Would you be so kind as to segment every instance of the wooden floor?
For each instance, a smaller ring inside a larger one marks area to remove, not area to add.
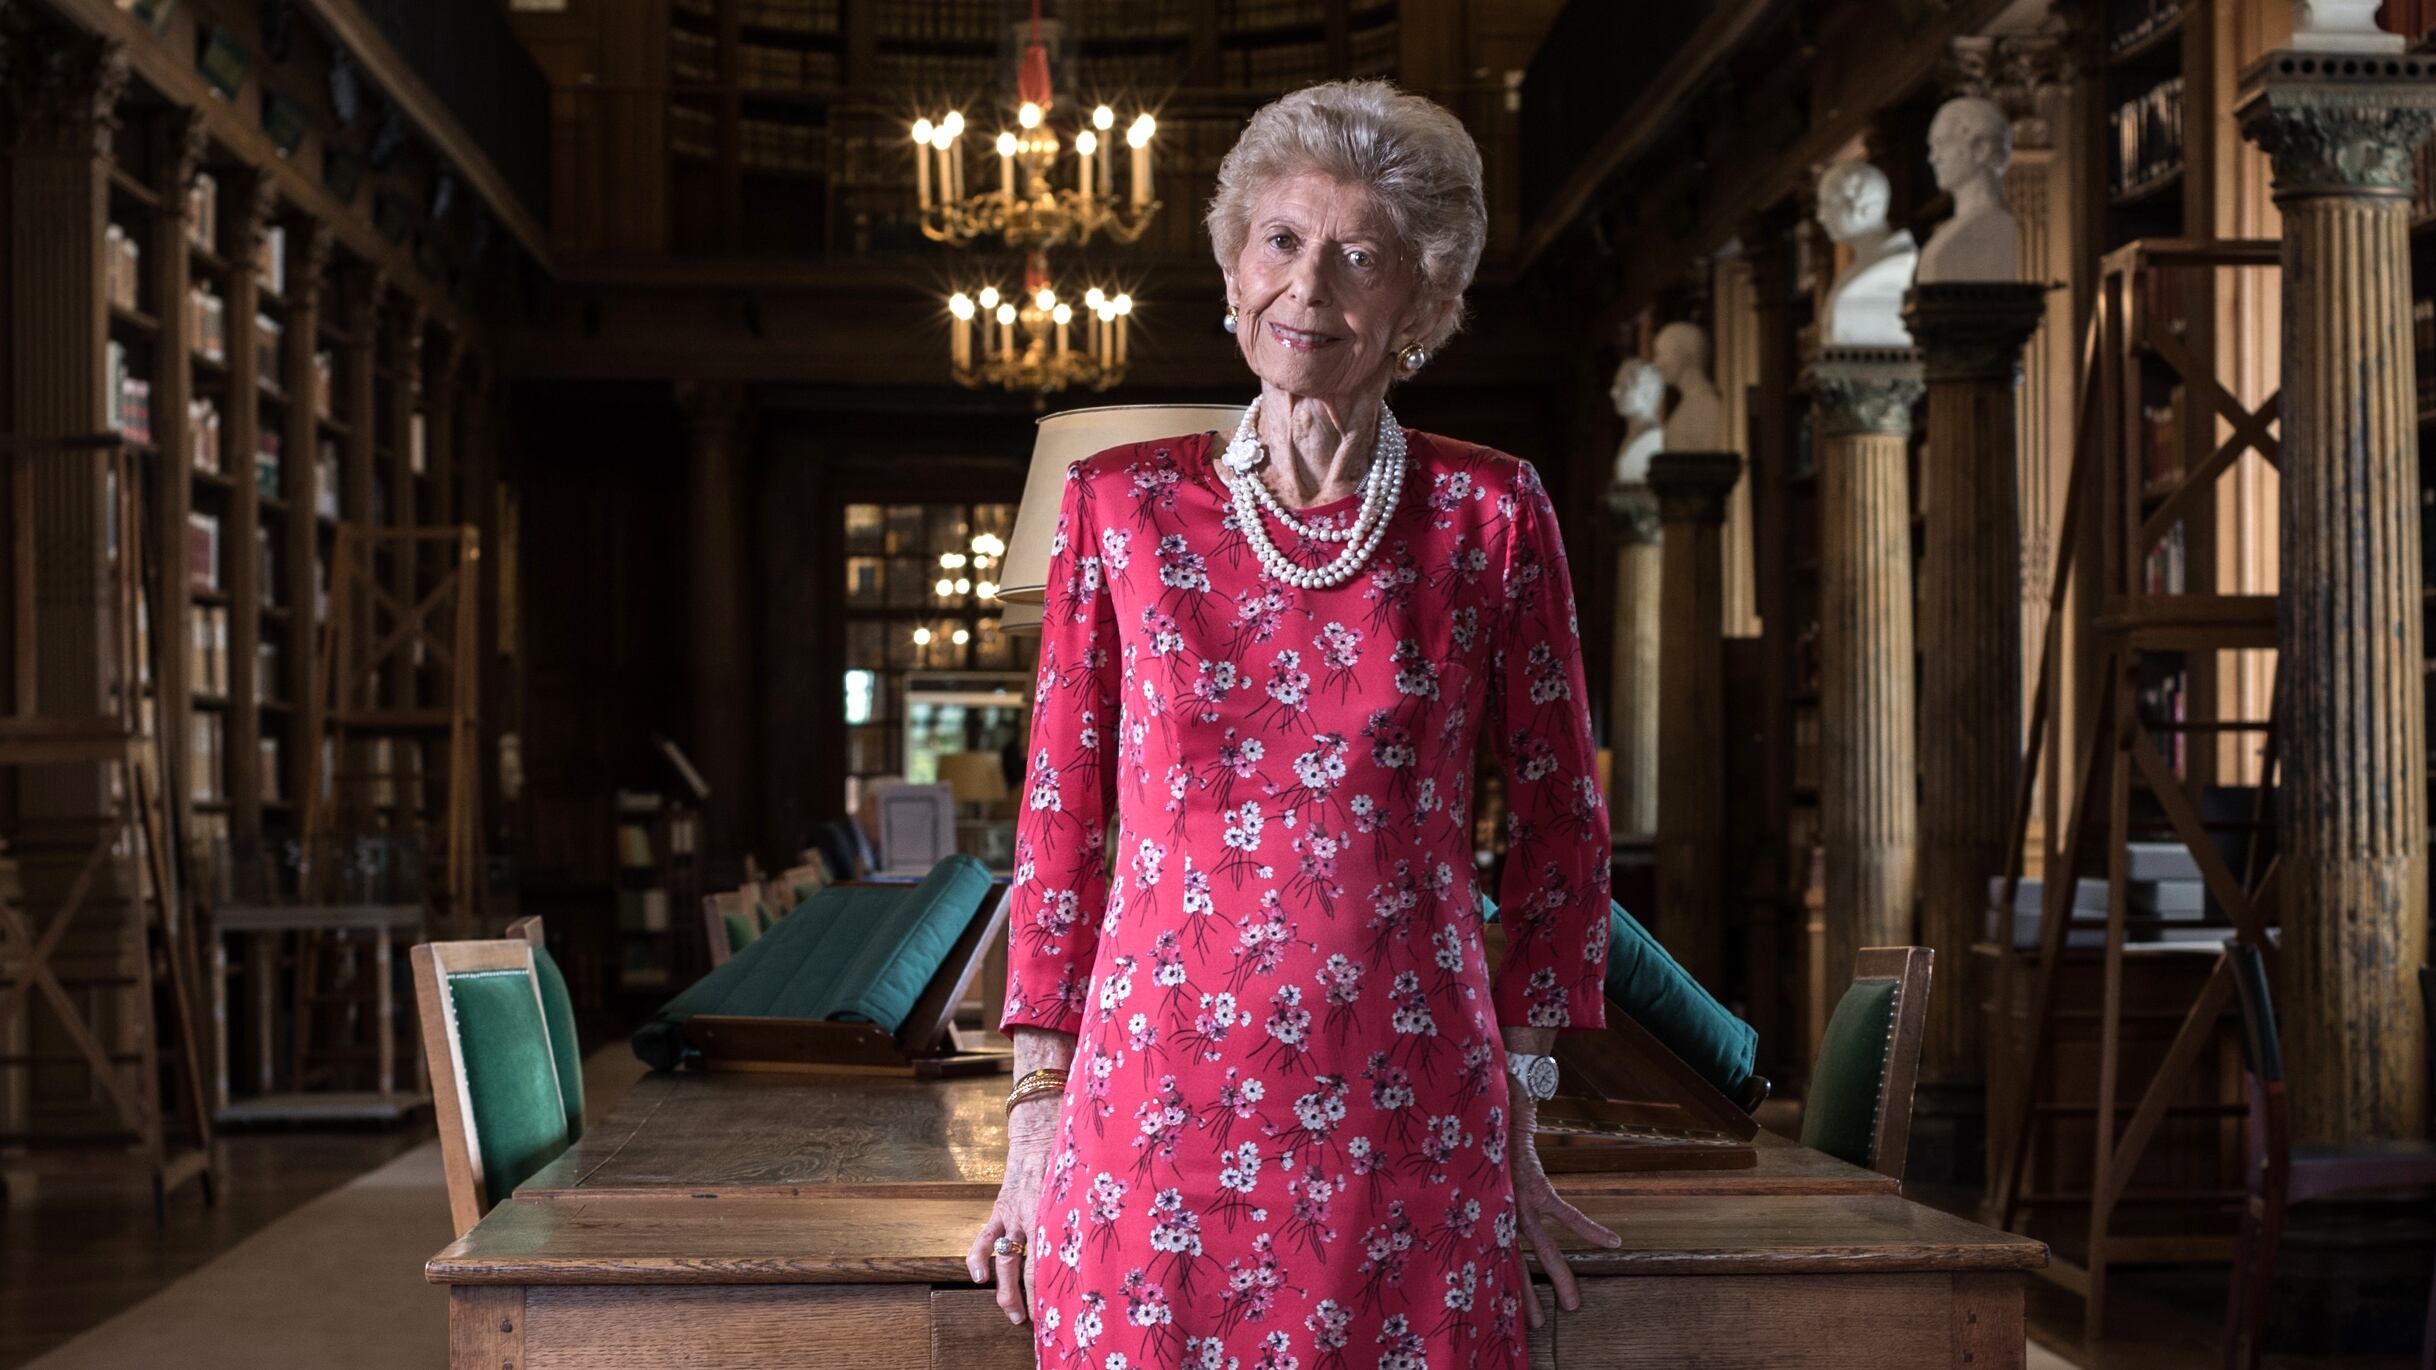
[[[294,1209],[403,1153],[434,1135],[428,1117],[394,1130],[225,1132],[220,1140],[221,1180],[217,1204],[207,1208],[193,1185],[171,1197],[166,1230],[155,1230],[148,1182],[44,1179],[36,1194],[16,1197],[0,1214],[0,1368],[19,1366],[133,1306],[218,1256]]]

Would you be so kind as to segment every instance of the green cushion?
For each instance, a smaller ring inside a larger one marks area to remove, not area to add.
[[[681,1033],[683,1021],[697,1014],[870,1021],[895,1032],[969,924],[991,883],[987,868],[961,853],[942,860],[919,885],[833,887],[824,890],[663,1007],[632,1039],[637,1056],[657,1069],[672,1069],[691,1053]]]
[[[1727,1098],[1740,1102],[1756,1067],[1757,1033],[1698,983],[1635,918],[1611,901],[1609,939],[1604,981],[1606,996]],[[1484,919],[1496,920],[1494,903],[1483,898]]]
[[[778,915],[766,902],[756,901],[754,908],[754,916],[761,931],[768,931],[778,920]]]
[[[579,1140],[584,1129],[585,1109],[581,1064],[582,1058],[569,991],[563,973],[545,947],[534,949],[535,966],[540,985],[557,1078],[565,1108],[568,1143]]]
[[[727,912],[722,915],[731,956],[758,940],[763,928],[757,921],[739,912]]]
[[[566,1148],[568,1143],[567,1118],[533,975],[521,971],[460,972],[449,976],[450,995],[482,1168],[486,1209],[502,1200]]]
[[[1854,981],[1839,1002],[1824,1032],[1804,1106],[1801,1143],[1856,1165],[1870,1166],[1880,1087],[1895,1014],[1898,982],[1891,980]]]

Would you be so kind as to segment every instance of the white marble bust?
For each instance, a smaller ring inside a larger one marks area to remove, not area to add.
[[[1656,368],[1667,384],[1675,389],[1679,398],[1666,420],[1664,450],[1670,452],[1714,452],[1728,450],[1723,399],[1709,375],[1710,342],[1703,328],[1688,322],[1675,322],[1660,330],[1653,344]]]
[[[1638,357],[1626,359],[1617,369],[1611,389],[1611,399],[1618,414],[1627,420],[1626,435],[1618,450],[1612,478],[1616,485],[1647,484],[1650,460],[1663,449],[1665,431],[1659,422],[1667,383],[1655,365]]]
[[[1999,105],[1980,97],[1963,97],[1948,102],[1937,112],[1928,134],[1929,159],[1938,187],[1952,195],[1955,214],[1937,228],[1920,252],[1917,279],[1920,283],[2016,281],[2019,275],[2019,228],[2005,196],[2002,178],[2012,156],[2011,123]]]
[[[1884,173],[1864,161],[1833,163],[1821,173],[1818,185],[1818,217],[1832,242],[1853,248],[1854,261],[1831,285],[1820,330],[1821,343],[1830,346],[1910,346],[1912,341],[1901,315],[1903,300],[1912,283],[1919,255],[1910,231],[1891,228],[1887,220],[1892,190]]]
[[[2407,47],[2403,35],[2383,30],[2375,21],[2381,0],[2294,0],[2295,31],[2289,46],[2294,49],[2372,53],[2400,53]]]

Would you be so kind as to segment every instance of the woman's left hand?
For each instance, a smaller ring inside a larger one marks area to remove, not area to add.
[[[1579,1286],[1555,1238],[1559,1228],[1567,1228],[1592,1243],[1611,1248],[1621,1245],[1621,1236],[1592,1219],[1556,1192],[1537,1155],[1534,1134],[1537,1102],[1518,1090],[1510,1094],[1512,1113],[1508,1128],[1507,1151],[1517,1212],[1519,1234],[1546,1273],[1562,1308],[1568,1311],[1580,1308]],[[1529,1265],[1519,1244],[1517,1254],[1529,1327],[1538,1328],[1545,1323],[1545,1313],[1529,1280]]]

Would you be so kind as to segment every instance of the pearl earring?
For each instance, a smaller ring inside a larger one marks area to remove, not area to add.
[[[1408,346],[1398,353],[1398,360],[1403,370],[1408,374],[1418,372],[1429,360],[1428,352],[1417,343]]]
[[[1238,318],[1238,307],[1230,302],[1227,306],[1223,320],[1222,325],[1227,333],[1234,334],[1238,332],[1239,325]]]

